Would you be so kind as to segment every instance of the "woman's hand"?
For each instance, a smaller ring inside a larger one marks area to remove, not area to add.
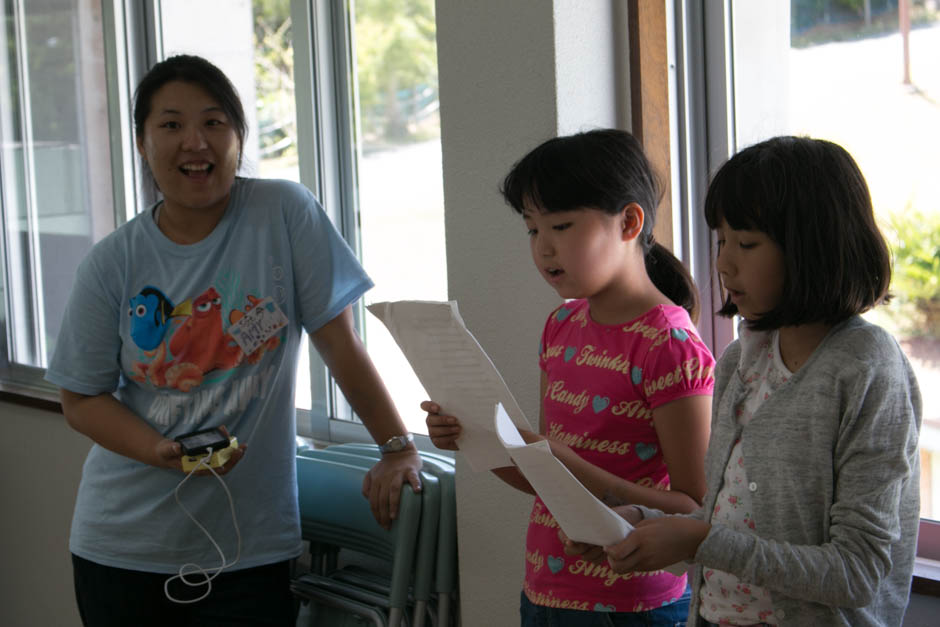
[[[441,410],[439,405],[433,401],[425,401],[420,404],[421,409],[427,412],[426,422],[430,438],[435,447],[446,450],[459,450],[456,442],[462,431],[459,420],[453,416],[439,414]]]
[[[155,446],[154,457],[159,462],[153,465],[184,472],[181,459],[183,454],[180,442],[164,438],[158,441]],[[238,448],[232,451],[228,460],[223,466],[213,468],[216,475],[224,475],[231,471],[245,454],[247,448],[245,444],[241,444]],[[212,474],[208,468],[200,467],[194,474],[198,476]],[[231,437],[224,425],[220,427],[226,438]]]
[[[232,470],[245,454],[247,447],[244,443],[230,453],[230,457],[224,465],[212,469],[212,471],[203,466],[196,470],[194,474],[198,476],[211,475],[213,470],[215,475],[224,475]],[[170,441],[177,447],[173,450],[179,453],[173,458],[165,458],[175,468],[182,471],[182,466],[181,461],[182,453],[178,442]],[[223,424],[220,428],[225,437],[231,439],[231,435]],[[158,454],[166,452],[160,450],[162,443],[158,444]]]
[[[378,523],[385,529],[389,529],[398,513],[402,487],[405,481],[409,482],[416,493],[421,490],[421,484],[419,472],[422,466],[422,462],[417,450],[413,447],[394,453],[386,453],[369,471],[364,478],[362,486],[362,493],[369,501],[373,515]]]
[[[156,461],[155,466],[177,470],[182,472],[182,462],[181,464],[182,451],[180,443],[170,439],[164,438],[156,442],[153,456]]]
[[[224,475],[230,472],[240,460],[244,457],[247,447],[245,444],[240,444],[238,448],[232,451],[231,455],[228,461],[222,466],[214,469],[216,475]],[[208,474],[208,471],[199,470],[196,474]]]
[[[664,516],[666,517],[645,519],[637,523],[634,530],[620,543],[605,548],[610,565],[615,572],[622,573],[634,571],[650,571],[659,570],[676,563],[693,559],[698,547],[708,534],[711,525],[700,520],[679,516]]]

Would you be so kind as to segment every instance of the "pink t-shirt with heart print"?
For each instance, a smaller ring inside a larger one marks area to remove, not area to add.
[[[668,489],[669,477],[652,419],[652,410],[678,398],[712,394],[714,358],[700,339],[686,311],[678,306],[658,306],[627,324],[601,325],[591,319],[587,300],[573,300],[554,310],[545,324],[540,347],[540,363],[549,383],[543,400],[546,433],[550,438],[563,442],[589,462],[619,476],[645,486]],[[634,612],[651,610],[677,600],[685,590],[687,578],[663,572],[617,574],[604,565],[596,565],[576,557],[565,555],[558,534],[557,525],[542,501],[536,498],[530,517],[526,547],[526,573],[524,590],[530,601],[537,605],[592,611]]]

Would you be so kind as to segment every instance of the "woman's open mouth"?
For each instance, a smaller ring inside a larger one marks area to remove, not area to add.
[[[193,178],[205,178],[211,173],[214,168],[213,164],[206,162],[200,163],[184,164],[179,167],[179,170],[188,177]]]

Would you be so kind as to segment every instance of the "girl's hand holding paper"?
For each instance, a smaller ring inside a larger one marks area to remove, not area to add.
[[[582,543],[604,546],[618,543],[632,530],[632,526],[623,518],[591,494],[571,472],[552,453],[548,440],[531,432],[530,436],[538,440],[528,444],[501,404],[496,404],[495,425],[497,435],[513,461],[548,508],[555,520],[571,540]]]

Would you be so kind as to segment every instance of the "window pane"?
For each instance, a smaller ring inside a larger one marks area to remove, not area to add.
[[[204,57],[219,67],[235,85],[244,107],[249,129],[241,174],[269,178],[282,178],[298,182],[299,176],[296,143],[296,116],[293,85],[293,59],[289,0],[170,0],[161,0],[163,58],[178,54],[194,54]]]
[[[3,24],[0,30],[0,163],[2,167],[3,235],[3,260],[6,271],[6,322],[9,326],[11,362],[43,368],[54,347],[76,267],[94,243],[114,228],[101,4],[90,0],[41,0],[28,2],[9,0],[3,3]]]
[[[378,286],[366,294],[366,302],[412,298],[446,300],[446,272],[443,241],[443,201],[437,89],[435,33],[433,0],[384,2],[362,1],[354,3],[355,72],[354,143],[360,232],[347,235],[360,237],[363,264]],[[163,56],[185,52],[199,54],[213,61],[233,80],[246,106],[250,129],[246,150],[246,174],[299,180],[290,11],[289,0],[202,0],[162,0]],[[426,431],[417,405],[426,395],[393,341],[379,322],[366,314],[363,328],[367,346],[411,430]],[[302,350],[296,406],[311,408],[308,357]],[[436,242],[429,256],[415,246],[401,245],[408,241]]]
[[[356,0],[355,5],[355,51],[358,105],[358,191],[363,265],[376,284],[365,296],[367,303],[404,299],[447,300],[447,290],[435,19],[433,0]],[[424,416],[417,405],[428,396],[382,323],[370,315],[365,316],[365,330],[368,349],[410,431],[427,433]]]
[[[857,161],[868,182],[879,221],[894,255],[893,303],[865,315],[895,334],[915,369],[925,403],[921,435],[921,512],[924,517],[940,519],[940,356],[940,186],[936,185],[940,164],[940,77],[935,68],[940,55],[940,16],[934,3],[911,3],[907,63],[896,1],[845,2],[836,0],[779,0],[775,3],[734,2],[733,7],[736,133],[738,149],[775,134],[803,134],[831,140],[845,147]]]

